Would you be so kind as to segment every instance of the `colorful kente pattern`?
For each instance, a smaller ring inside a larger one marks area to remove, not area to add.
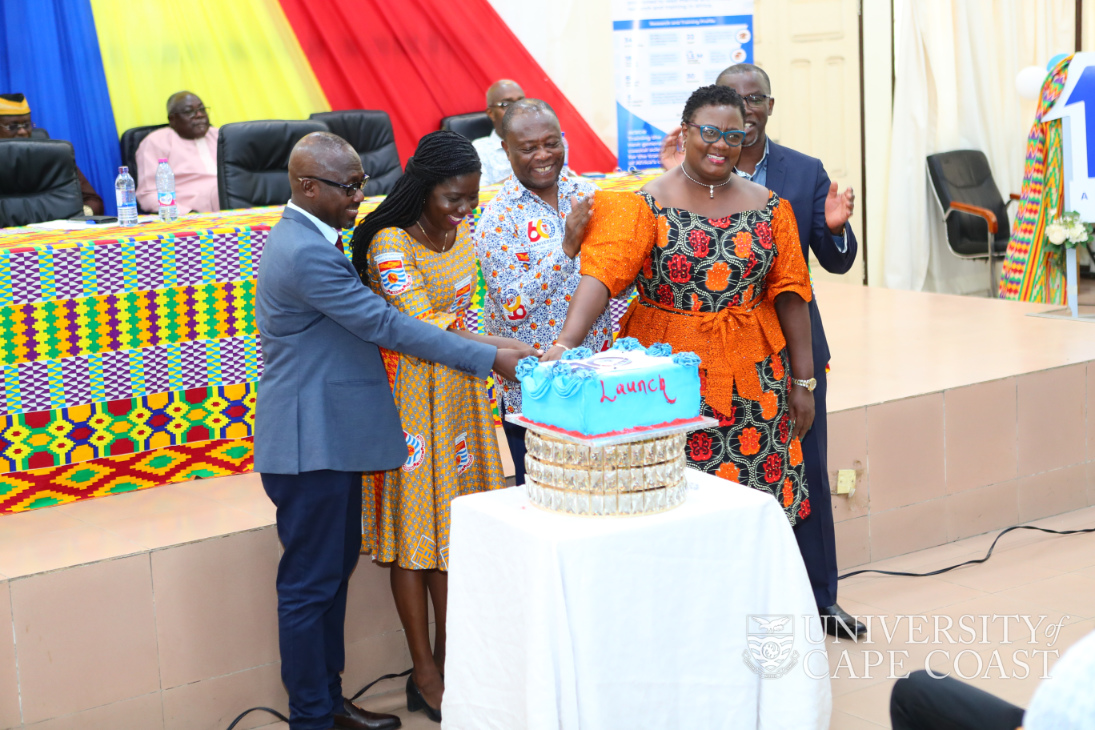
[[[253,446],[250,438],[177,445],[149,452],[110,457],[57,467],[0,475],[0,514],[19,512],[96,497],[126,492],[194,479],[225,476],[250,472],[253,465]]]
[[[258,333],[254,322],[254,297],[255,283],[253,279],[146,291],[0,307],[0,330],[9,334],[0,344],[0,364],[53,360],[82,355],[140,348],[161,344],[231,337]]]
[[[0,258],[0,305],[13,305],[142,291],[180,286],[191,286],[253,278],[270,227],[265,225],[253,230],[243,229],[224,234],[212,231],[169,233],[150,240],[124,239],[107,242],[70,242],[9,249]]]
[[[238,439],[252,436],[256,383],[246,383],[232,386],[204,387],[145,396],[138,398],[95,403],[53,410],[7,416],[0,423],[0,468],[5,472],[16,472],[77,463],[99,458],[143,452],[186,443],[226,439]]]
[[[262,354],[257,335],[159,345],[147,348],[77,356],[58,360],[28,362],[0,367],[0,377],[3,399],[0,403],[0,416],[30,411],[40,411],[97,402],[132,398],[150,394],[214,385],[226,385],[257,381],[262,369]]]
[[[1063,169],[1060,120],[1041,122],[1061,93],[1066,80],[1068,67],[1072,57],[1068,56],[1056,66],[1043,86],[1034,123],[1028,136],[1021,197],[1012,234],[1007,249],[999,286],[1000,296],[1005,299],[1064,304],[1063,263],[1061,253],[1047,250],[1045,243],[1045,226],[1062,212],[1063,192]]]
[[[171,223],[143,222],[138,227],[49,232],[28,227],[0,229],[0,455],[0,493],[0,513],[25,510],[124,490],[109,486],[108,472],[137,489],[191,478],[249,471],[255,388],[263,368],[254,319],[254,281],[261,252],[271,227],[281,218],[281,207],[193,215]],[[472,331],[481,331],[479,319],[485,289],[480,275],[464,324]],[[617,176],[597,183],[604,189],[635,190],[654,174]],[[237,463],[229,452],[217,462],[210,454],[220,446],[248,448],[245,461]],[[359,218],[374,210],[383,197],[365,199]],[[483,188],[482,199],[486,203],[498,188]],[[342,232],[347,244],[353,229]]]

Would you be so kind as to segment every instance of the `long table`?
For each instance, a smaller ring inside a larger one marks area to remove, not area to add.
[[[266,237],[281,215],[281,206],[190,216],[168,224],[147,217],[136,227],[54,232],[30,227],[0,230],[0,515],[192,479],[251,471],[253,456],[251,441],[257,383],[263,369],[254,314],[255,275]],[[594,180],[603,190],[638,190],[655,172]],[[481,331],[479,319],[484,290],[481,274],[467,323],[471,331]],[[362,203],[360,217],[373,210],[384,198],[377,196]],[[484,204],[498,191],[494,186],[480,192]]]

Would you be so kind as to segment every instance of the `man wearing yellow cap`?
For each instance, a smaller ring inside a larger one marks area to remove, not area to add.
[[[31,131],[34,127],[31,117],[30,107],[23,94],[0,94],[0,139],[11,138],[31,138]],[[77,166],[76,171],[83,197],[84,215],[103,215],[104,209],[102,200]]]

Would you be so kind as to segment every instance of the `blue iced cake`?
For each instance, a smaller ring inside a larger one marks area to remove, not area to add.
[[[635,338],[619,338],[611,349],[595,354],[585,347],[568,350],[558,362],[540,363],[534,357],[521,360],[517,372],[522,390],[523,417],[534,423],[578,435],[591,436],[628,433],[641,428],[681,423],[700,415],[699,357],[691,352],[672,353],[669,345],[658,343],[646,349]]]
[[[522,386],[523,418],[532,424],[526,435],[526,491],[532,503],[545,509],[586,516],[638,515],[669,510],[683,503],[686,497],[685,455],[686,429],[699,427],[700,402],[699,359],[694,353],[672,353],[669,345],[657,344],[645,349],[636,339],[622,338],[609,350],[595,355],[585,347],[568,351],[560,362],[541,363],[530,357],[520,363],[517,374]],[[613,436],[609,444],[586,437]]]

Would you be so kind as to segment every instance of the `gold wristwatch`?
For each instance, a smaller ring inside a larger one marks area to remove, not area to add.
[[[793,384],[806,388],[808,391],[813,392],[816,387],[817,382],[815,378],[811,378],[807,380],[796,379],[792,377],[791,380]]]

